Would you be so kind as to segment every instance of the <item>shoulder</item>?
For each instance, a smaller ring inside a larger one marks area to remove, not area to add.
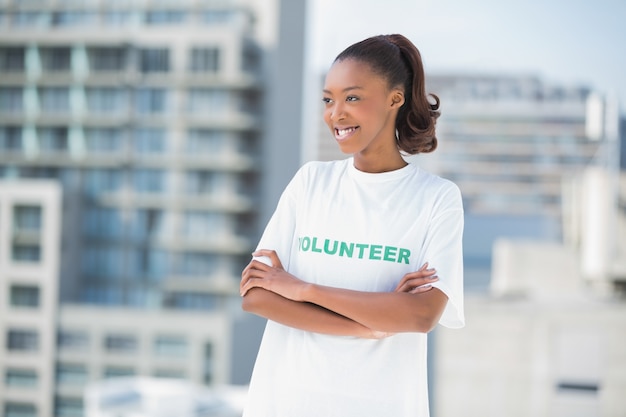
[[[335,161],[310,161],[303,164],[296,174],[296,177],[306,181],[310,179],[320,180],[324,178],[333,178],[344,173],[348,164],[348,160],[337,160]]]
[[[451,208],[458,208],[462,209],[462,198],[461,191],[457,184],[450,180],[419,168],[417,168],[417,176],[420,186],[424,187],[426,192],[427,192],[434,196],[437,203]]]

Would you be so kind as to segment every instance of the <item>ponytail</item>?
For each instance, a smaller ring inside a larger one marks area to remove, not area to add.
[[[396,121],[397,142],[399,149],[409,154],[427,153],[434,151],[437,146],[437,139],[435,133],[436,121],[440,114],[439,108],[440,102],[439,98],[433,94],[427,95],[425,91],[425,78],[421,56],[414,44],[404,36],[397,34],[391,35],[381,35],[366,39],[349,47],[337,56],[335,62],[347,59],[354,59],[369,64],[373,71],[386,79],[390,88],[400,87],[404,89],[405,102],[399,110]],[[434,103],[429,103],[428,96],[432,97]]]

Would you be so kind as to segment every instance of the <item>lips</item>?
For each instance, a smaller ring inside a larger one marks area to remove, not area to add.
[[[335,128],[334,130],[335,138],[338,140],[343,140],[347,138],[353,134],[358,128],[358,126],[352,126],[354,127],[339,128]]]

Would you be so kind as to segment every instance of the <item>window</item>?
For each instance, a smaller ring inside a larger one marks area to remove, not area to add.
[[[29,28],[34,27],[45,27],[47,24],[49,19],[47,14],[42,12],[26,11],[17,11],[13,13],[12,24],[15,27]]]
[[[43,127],[38,129],[38,138],[40,150],[45,153],[52,153],[67,152],[69,148],[69,144],[68,131],[67,127]]]
[[[87,128],[85,131],[85,145],[88,152],[93,153],[111,153],[121,151],[123,147],[123,130],[116,128]]]
[[[135,371],[131,368],[121,367],[106,367],[103,374],[104,378],[109,378],[124,377],[131,376],[135,375]]]
[[[242,67],[243,71],[253,73],[258,72],[261,64],[261,57],[260,53],[258,49],[252,45],[251,45],[244,48],[243,52]]]
[[[118,335],[107,335],[105,339],[105,348],[108,352],[123,353],[133,353],[137,351],[138,344],[137,340],[134,336],[117,334]]]
[[[12,248],[12,260],[19,262],[39,262],[41,259],[41,247],[37,244],[13,243]]]
[[[162,378],[181,379],[185,379],[185,373],[183,370],[175,369],[159,369],[155,370],[154,375],[157,378]]]
[[[119,284],[109,285],[96,284],[86,283],[81,289],[80,296],[80,300],[86,303],[90,303],[104,305],[121,305],[123,300],[123,295],[121,290]]]
[[[218,174],[210,171],[191,171],[186,173],[185,189],[187,194],[194,195],[212,194],[218,189]]]
[[[188,131],[187,142],[187,152],[193,154],[218,154],[221,150],[225,141],[224,133],[219,131],[202,129],[192,129]]]
[[[138,153],[161,153],[165,151],[165,130],[156,128],[140,128],[135,131],[134,150]]]
[[[215,271],[217,264],[217,257],[213,254],[196,252],[192,253],[187,252],[180,255],[179,273],[184,276],[201,276],[205,277],[210,275]]]
[[[119,237],[123,235],[124,228],[121,211],[116,209],[97,207],[87,208],[83,221],[83,229],[86,235],[92,237]]]
[[[153,88],[138,89],[136,95],[136,109],[139,114],[150,114],[163,113],[166,109],[166,105],[167,95],[165,89]]]
[[[39,95],[40,97],[40,103],[42,111],[49,113],[61,113],[70,111],[69,87],[46,87],[40,89]]]
[[[169,256],[166,251],[155,249],[151,247],[144,247],[139,249],[131,251],[131,274],[138,278],[160,279],[167,275],[169,271],[168,260],[169,262]]]
[[[76,398],[56,396],[55,400],[55,409],[54,413],[55,417],[82,417],[84,414],[84,407],[82,398]]]
[[[214,73],[219,71],[219,64],[220,52],[218,48],[212,47],[214,48],[194,48],[191,50],[190,63],[189,68],[191,72],[210,72]]]
[[[29,352],[38,351],[39,339],[37,332],[33,331],[25,330],[9,330],[7,336],[7,349],[11,351],[20,351]]]
[[[203,19],[205,23],[210,24],[221,24],[230,22],[234,18],[234,13],[229,10],[208,10],[203,13]]]
[[[13,209],[14,231],[19,232],[25,231],[32,232],[39,232],[42,226],[42,211],[41,206],[35,205],[16,205]]]
[[[188,91],[188,110],[193,113],[210,113],[214,115],[219,114],[223,114],[228,112],[229,98],[229,93],[223,90],[209,89],[203,88],[205,89],[199,89]]]
[[[29,403],[9,402],[5,402],[4,409],[4,417],[37,417],[37,410],[34,404]]]
[[[169,24],[173,24],[180,23],[184,22],[187,16],[185,12],[180,10],[155,10],[146,12],[146,23],[150,25]]]
[[[101,193],[114,192],[120,188],[122,183],[122,174],[120,171],[112,169],[94,169],[86,171],[84,179],[84,189],[87,194],[96,195]]]
[[[102,15],[103,23],[110,26],[124,26],[129,24],[133,15],[131,12],[122,10],[111,10],[107,11],[104,11]]]
[[[123,249],[116,245],[114,246],[89,246],[84,250],[82,260],[82,269],[84,274],[91,277],[99,277],[113,280],[121,277],[124,270],[124,254]]]
[[[12,285],[10,291],[10,305],[14,307],[25,307],[34,308],[39,307],[40,303],[40,291],[39,287],[35,286],[17,285]]]
[[[119,88],[101,87],[103,88],[90,88],[86,90],[87,102],[87,108],[89,112],[94,113],[123,114],[126,114],[128,110],[128,103],[126,97],[125,91]]]
[[[183,224],[183,232],[184,236],[191,238],[207,239],[211,235],[217,234],[215,233],[224,228],[224,222],[221,214],[213,212],[189,211],[184,213]]]
[[[25,70],[25,47],[5,47],[0,49],[0,72],[20,72]]]
[[[22,128],[18,126],[0,126],[0,150],[7,151],[21,151],[23,143],[22,142]]]
[[[165,174],[163,170],[155,169],[139,169],[134,171],[133,180],[134,188],[137,193],[160,193],[166,191],[165,182]]]
[[[52,25],[61,27],[82,26],[93,24],[96,22],[96,14],[82,11],[72,10],[65,10],[53,13],[52,18]]]
[[[10,387],[31,388],[36,388],[38,381],[38,376],[35,370],[27,369],[7,369],[5,377],[5,385]]]
[[[157,209],[141,209],[136,211],[132,225],[132,233],[135,238],[144,239],[159,236],[164,230],[164,223],[162,211]]]
[[[140,49],[139,53],[140,67],[140,72],[145,74],[152,73],[161,73],[169,71],[169,50],[166,48],[153,48],[149,49]]]
[[[126,51],[124,48],[116,47],[97,47],[88,49],[88,56],[90,69],[97,72],[102,71],[121,71],[125,69],[126,63]]]
[[[13,209],[13,215],[14,239],[12,243],[12,260],[20,262],[38,262],[41,258],[41,249],[38,234],[42,226],[41,206],[21,205],[16,205]]]
[[[70,71],[71,67],[71,49],[68,47],[53,47],[49,48],[43,48],[41,51],[41,58],[42,66],[45,71],[57,72],[66,71]]]
[[[76,386],[84,385],[88,380],[88,374],[87,369],[84,365],[74,364],[57,364],[56,373],[56,382],[61,385],[78,385]]]
[[[21,87],[0,87],[0,114],[5,113],[17,113],[22,112],[24,108],[23,101],[23,92]]]
[[[176,357],[185,357],[187,354],[188,346],[187,342],[183,337],[169,336],[158,336],[154,342],[154,351],[155,355],[159,356]]]
[[[193,292],[175,292],[173,293],[169,293],[165,298],[165,305],[170,308],[185,310],[202,310],[207,311],[217,309],[218,301],[216,296],[212,294],[208,294]]]
[[[204,351],[204,384],[209,385],[213,382],[214,368],[214,347],[212,343],[206,343]]]
[[[60,330],[57,335],[57,347],[61,350],[86,350],[89,345],[89,337],[87,333],[82,331]]]

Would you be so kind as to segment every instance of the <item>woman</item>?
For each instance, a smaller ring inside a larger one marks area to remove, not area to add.
[[[252,376],[245,417],[301,417],[428,416],[426,361],[427,334],[438,323],[451,328],[464,326],[462,282],[462,246],[463,212],[460,192],[454,184],[407,163],[402,155],[430,152],[436,148],[435,124],[440,103],[436,95],[431,105],[425,92],[422,62],[418,49],[401,34],[372,37],[348,47],[335,60],[326,77],[323,95],[325,120],[342,151],[353,156],[343,161],[306,163],[288,184],[248,266],[242,272],[243,309],[269,319]]]

